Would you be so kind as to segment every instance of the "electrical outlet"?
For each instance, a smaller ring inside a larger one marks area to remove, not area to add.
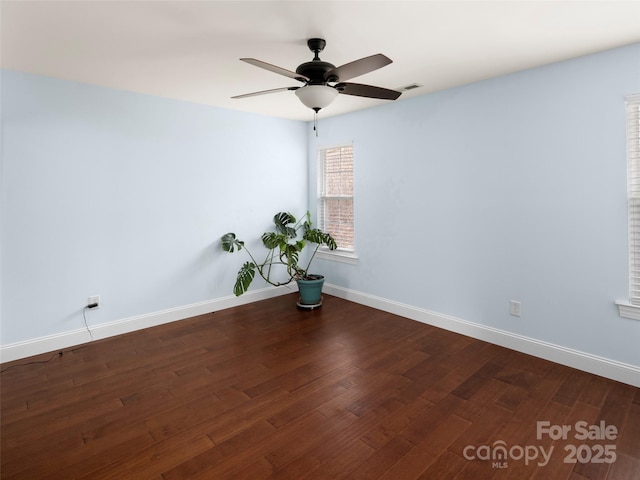
[[[521,302],[515,300],[511,300],[510,303],[510,307],[509,311],[510,315],[518,317],[522,316],[521,315]]]
[[[89,296],[87,305],[91,305],[96,304],[96,306],[92,308],[100,308],[101,303],[100,299],[100,295]]]

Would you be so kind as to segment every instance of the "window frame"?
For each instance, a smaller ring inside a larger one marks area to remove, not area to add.
[[[640,320],[640,94],[633,94],[625,97],[626,127],[627,183],[628,248],[629,262],[628,271],[629,297],[628,301],[617,301],[618,310],[621,317],[637,320]]]
[[[356,226],[355,213],[355,151],[353,143],[350,143],[344,143],[318,146],[316,156],[316,166],[317,170],[316,179],[316,215],[318,226],[322,231],[327,231],[323,222],[324,218],[323,212],[321,212],[321,200],[330,196],[325,195],[322,187],[325,183],[324,178],[325,174],[324,161],[324,152],[334,149],[341,148],[350,148],[353,162],[352,181],[354,184],[354,190],[351,196],[351,200],[353,204],[353,216],[354,242],[353,249],[339,247],[335,250],[331,250],[324,246],[319,247],[316,257],[354,265],[358,263],[358,256],[356,253],[356,241],[355,230]]]

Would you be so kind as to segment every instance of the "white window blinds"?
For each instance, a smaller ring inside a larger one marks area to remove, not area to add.
[[[336,241],[339,249],[353,251],[355,242],[354,233],[353,176],[353,147],[349,145],[319,150],[318,187],[318,220],[319,228],[331,234]]]
[[[628,176],[628,206],[629,228],[630,266],[630,301],[632,305],[640,306],[640,93],[626,98],[627,119],[626,124]]]

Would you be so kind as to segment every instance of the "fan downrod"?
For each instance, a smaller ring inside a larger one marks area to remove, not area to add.
[[[308,39],[307,44],[309,49],[313,52],[314,52],[316,58],[319,59],[318,56],[320,52],[322,52],[326,45],[326,41],[324,39],[318,38],[310,38],[312,39]]]

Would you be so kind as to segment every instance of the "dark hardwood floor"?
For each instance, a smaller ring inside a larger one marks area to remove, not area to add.
[[[2,365],[1,386],[1,479],[157,479],[374,479],[397,480],[424,479],[640,479],[640,389],[572,369],[329,296],[320,310],[300,311],[295,308],[296,297],[292,294],[92,343]]]

